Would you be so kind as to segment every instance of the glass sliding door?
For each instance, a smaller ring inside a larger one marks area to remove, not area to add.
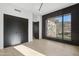
[[[46,22],[46,36],[49,37],[57,38],[62,39],[62,16],[58,16],[56,17],[52,17],[47,19]]]
[[[56,24],[54,18],[52,17],[53,18],[48,18],[46,21],[46,36],[49,37],[56,37]]]
[[[46,21],[46,28],[45,26],[46,31],[47,32],[45,32],[47,37],[56,38],[64,40],[66,40],[70,41],[71,39],[71,14],[69,13],[70,14],[66,14],[54,17],[48,18]]]
[[[63,35],[64,36],[63,39],[65,40],[69,40],[70,42],[71,38],[71,14],[70,13],[68,14],[63,15],[63,32],[64,30]]]
[[[56,18],[55,16],[56,24],[56,37],[60,39],[62,39],[62,16],[57,16]]]

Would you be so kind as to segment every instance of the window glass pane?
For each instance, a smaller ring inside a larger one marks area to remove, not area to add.
[[[56,34],[57,38],[61,38],[62,40],[62,16],[59,16],[55,18],[56,20]]]
[[[64,40],[71,40],[71,14],[65,14],[63,17],[64,29],[64,35],[63,33],[64,37]]]
[[[56,17],[48,18],[46,21],[46,36],[49,37],[62,38],[62,16],[60,16]]]

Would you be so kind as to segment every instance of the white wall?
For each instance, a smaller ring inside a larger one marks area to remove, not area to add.
[[[40,14],[39,19],[39,39],[42,39],[42,16]]]
[[[28,19],[28,26],[29,24],[28,33],[29,34],[28,37],[29,42],[33,40],[32,37],[32,12],[26,11],[22,9],[15,6],[9,4],[4,6],[4,4],[0,4],[0,11],[1,9],[0,16],[0,29],[1,27],[0,32],[0,49],[3,48],[4,39],[2,38],[4,38],[3,34],[4,36],[3,31],[3,22],[4,24],[3,18],[3,14],[7,14],[15,16],[24,18]],[[18,12],[13,9],[19,9],[23,12]]]
[[[3,33],[3,15],[1,10],[0,12],[0,48],[2,49],[4,45],[3,44],[3,38],[4,40]]]
[[[39,22],[39,39],[42,39],[42,16],[39,12],[35,12],[34,10],[33,16],[34,14],[33,18],[33,22]]]

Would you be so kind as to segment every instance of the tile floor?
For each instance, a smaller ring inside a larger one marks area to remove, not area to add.
[[[39,39],[41,40],[36,39],[38,40],[35,40],[29,43],[24,43],[24,45],[39,52],[45,55],[50,56],[79,56],[79,46],[75,46],[71,45],[58,42],[44,39]]]
[[[44,54],[42,55],[51,56],[79,56],[79,46],[75,46],[71,45],[58,42],[54,41],[52,41],[44,39],[39,39],[41,40],[35,39],[37,40],[33,40],[33,41],[29,43],[24,43],[20,45],[23,45],[38,52]],[[0,49],[0,56],[23,56],[23,54],[21,52],[14,48],[14,46],[10,47],[9,47],[2,49]]]
[[[20,45],[13,47],[25,56],[46,56],[44,54],[40,53],[39,52],[32,49],[23,45]]]
[[[23,54],[22,54],[18,51],[12,47],[6,47],[8,48],[0,49],[0,56],[23,56]]]

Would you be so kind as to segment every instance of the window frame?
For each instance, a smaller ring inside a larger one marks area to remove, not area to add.
[[[64,15],[66,15],[70,14],[71,16],[71,13],[68,13],[66,14],[61,15],[52,17],[49,18],[61,17],[63,18],[61,18],[62,20],[62,31],[61,29],[62,33],[62,37],[61,38],[55,37],[50,37],[53,38],[64,40],[67,40],[65,39],[64,38]],[[45,19],[45,30],[46,28],[45,33],[45,36],[48,37],[50,36],[47,36],[47,32],[46,31],[47,31],[46,26],[47,28],[47,24],[46,24],[48,19],[49,19],[48,17],[46,21]],[[70,40],[71,40],[71,39],[70,38]]]

